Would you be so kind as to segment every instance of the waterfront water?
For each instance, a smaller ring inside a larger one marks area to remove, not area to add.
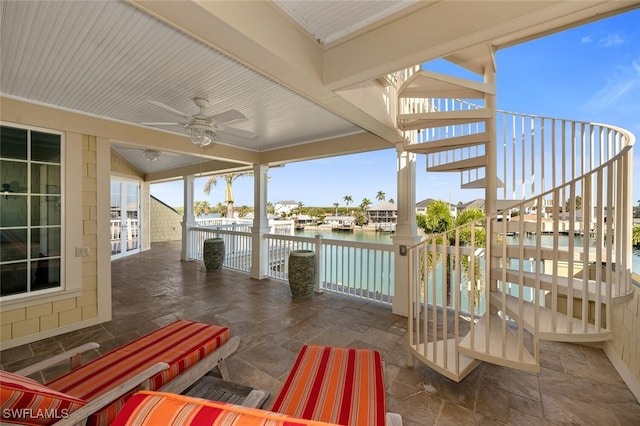
[[[392,233],[387,233],[371,231],[338,232],[324,228],[308,228],[302,231],[296,231],[296,236],[307,237],[314,237],[319,234],[324,238],[331,239],[356,241],[374,243],[392,244]]]
[[[315,228],[295,232],[297,236],[313,237],[318,234],[327,239],[345,240],[378,243],[392,244],[392,238],[394,234],[369,231],[339,232],[335,232],[328,229]],[[634,248],[632,259],[632,269],[636,274],[640,274],[640,248]],[[562,246],[568,246],[569,236],[561,236],[559,243]],[[575,235],[574,244],[577,248],[582,246],[582,237]],[[551,246],[551,235],[543,235],[543,245],[546,239],[550,241],[546,244]],[[535,243],[535,237],[531,237],[530,243]]]

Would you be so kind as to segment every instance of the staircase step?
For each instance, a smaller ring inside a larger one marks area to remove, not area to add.
[[[514,207],[521,206],[522,200],[504,199],[497,199],[496,202],[496,210],[506,210]],[[535,204],[535,200],[530,200],[525,203],[523,207],[530,207]]]
[[[524,371],[535,372],[539,372],[539,366],[535,359],[526,349],[521,347],[515,334],[507,327],[503,334],[503,319],[495,314],[486,314],[474,325],[474,334],[469,333],[464,338],[459,345],[460,352],[470,357],[479,359],[483,361]],[[489,327],[489,341],[487,341],[487,327]]]
[[[552,260],[580,262],[583,260],[583,247],[573,247],[575,248],[569,252],[568,247],[560,247],[555,252],[552,246],[541,246],[539,255],[536,246],[530,245],[522,245],[522,258],[526,259],[533,258],[537,258],[540,260]],[[506,250],[507,257],[514,259],[520,258],[520,246],[516,244],[512,245],[507,245]],[[589,251],[588,256],[588,262],[595,262],[596,258],[594,251]],[[502,246],[497,246],[495,254],[497,256],[502,256]],[[603,256],[602,261],[606,261],[606,254],[603,250]]]
[[[462,354],[458,353],[458,359],[456,359],[456,350],[455,339],[450,339],[443,341],[429,342],[425,348],[424,344],[412,345],[409,346],[410,354],[414,356],[431,368],[450,379],[459,382],[475,369],[480,363],[480,361]],[[443,353],[446,347],[446,357]]]
[[[486,156],[478,156],[461,160],[435,165],[427,165],[427,171],[436,172],[451,172],[469,170],[476,169],[480,167],[484,167],[486,164]]]
[[[578,299],[583,299],[583,293],[584,283],[582,278],[571,278],[560,276],[556,276],[556,288],[559,295],[567,296],[569,291],[569,284],[572,283],[573,287],[573,298]],[[539,283],[540,289],[546,291],[552,291],[554,276],[549,274],[540,274],[538,282],[535,272],[522,271],[522,285],[535,288],[537,282]],[[519,285],[520,277],[520,271],[515,269],[506,269],[506,282]],[[592,301],[596,300],[596,281],[589,281],[587,284],[587,300]],[[503,273],[501,268],[494,268],[492,271],[493,277],[498,280],[502,280]],[[606,298],[607,285],[603,283],[600,287],[600,301],[604,302]]]
[[[469,110],[424,112],[420,113],[403,114],[399,114],[397,119],[398,127],[403,131],[442,127],[454,125],[482,122],[492,117],[492,111],[482,108]]]
[[[486,178],[481,178],[476,180],[475,180],[461,185],[461,189],[482,189],[486,188]],[[500,179],[496,177],[496,188],[504,188],[504,182]]]
[[[482,99],[485,94],[495,94],[495,86],[490,84],[437,73],[428,71],[421,71],[414,74],[401,86],[398,96],[401,98],[445,98],[468,99]]]
[[[420,154],[429,154],[448,151],[459,148],[465,148],[485,144],[489,142],[489,134],[485,132],[481,133],[478,133],[431,141],[416,144],[406,145],[403,150]]]
[[[570,318],[566,315],[561,313],[556,313],[554,318],[553,310],[543,307],[539,307],[539,323],[538,336],[541,340],[571,342],[599,342],[609,340],[612,336],[611,331],[601,328],[598,329],[595,325],[574,318]],[[523,315],[522,319],[524,328],[533,334],[535,331],[535,305],[529,302],[523,301]],[[506,295],[506,305],[505,309],[508,316],[512,318],[519,318],[520,307],[518,298],[510,295]],[[492,291],[491,296],[492,306],[502,310],[502,293],[498,291]]]

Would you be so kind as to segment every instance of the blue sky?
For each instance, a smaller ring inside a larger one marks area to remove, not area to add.
[[[611,124],[628,129],[639,139],[634,150],[633,202],[640,200],[640,9],[631,12],[496,52],[498,109],[560,118]],[[344,207],[344,196],[349,195],[357,206],[365,197],[375,203],[377,191],[383,191],[388,199],[397,199],[395,149],[295,163],[269,170],[268,201],[294,200],[308,206],[331,206],[337,202]],[[483,197],[483,191],[459,189],[460,179],[459,174],[441,173],[425,173],[425,156],[418,156],[416,201],[431,198],[441,199],[455,203]],[[152,194],[171,206],[183,206],[182,182],[151,185]],[[234,181],[233,190],[236,205],[253,205],[253,178],[243,177]],[[196,180],[195,199],[207,201],[213,205],[224,201],[224,185],[218,184],[207,197],[202,191],[204,180]],[[454,70],[446,64],[438,62],[427,68],[436,71]]]

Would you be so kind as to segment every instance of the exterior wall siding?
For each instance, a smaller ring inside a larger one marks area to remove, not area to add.
[[[633,299],[625,303],[613,306],[612,313],[612,326],[613,336],[612,340],[607,343],[619,359],[617,360],[611,359],[614,364],[621,363],[623,366],[623,371],[617,366],[620,374],[625,380],[636,397],[640,402],[640,288],[636,288]],[[609,350],[609,358],[612,358]]]
[[[176,211],[152,197],[148,197],[150,200],[150,216],[151,238],[151,242],[174,241],[182,239],[182,225],[181,225],[183,217]]]

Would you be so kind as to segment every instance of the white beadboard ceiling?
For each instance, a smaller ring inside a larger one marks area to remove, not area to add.
[[[321,44],[329,44],[360,30],[410,6],[418,2],[420,0],[353,0],[341,1],[339,7],[334,7],[336,2],[332,2],[330,8],[327,1],[307,0],[274,0],[278,5]]]
[[[0,86],[3,94],[131,123],[173,122],[177,118],[147,101],[157,101],[191,115],[198,112],[192,98],[201,97],[211,101],[207,113],[214,114],[232,109],[242,112],[248,119],[232,126],[259,134],[255,139],[228,138],[219,141],[250,149],[263,150],[358,131],[357,127],[244,66],[211,49],[126,3],[109,1],[53,2],[18,1],[2,3],[2,41]],[[166,130],[181,131],[180,127],[164,126]]]

